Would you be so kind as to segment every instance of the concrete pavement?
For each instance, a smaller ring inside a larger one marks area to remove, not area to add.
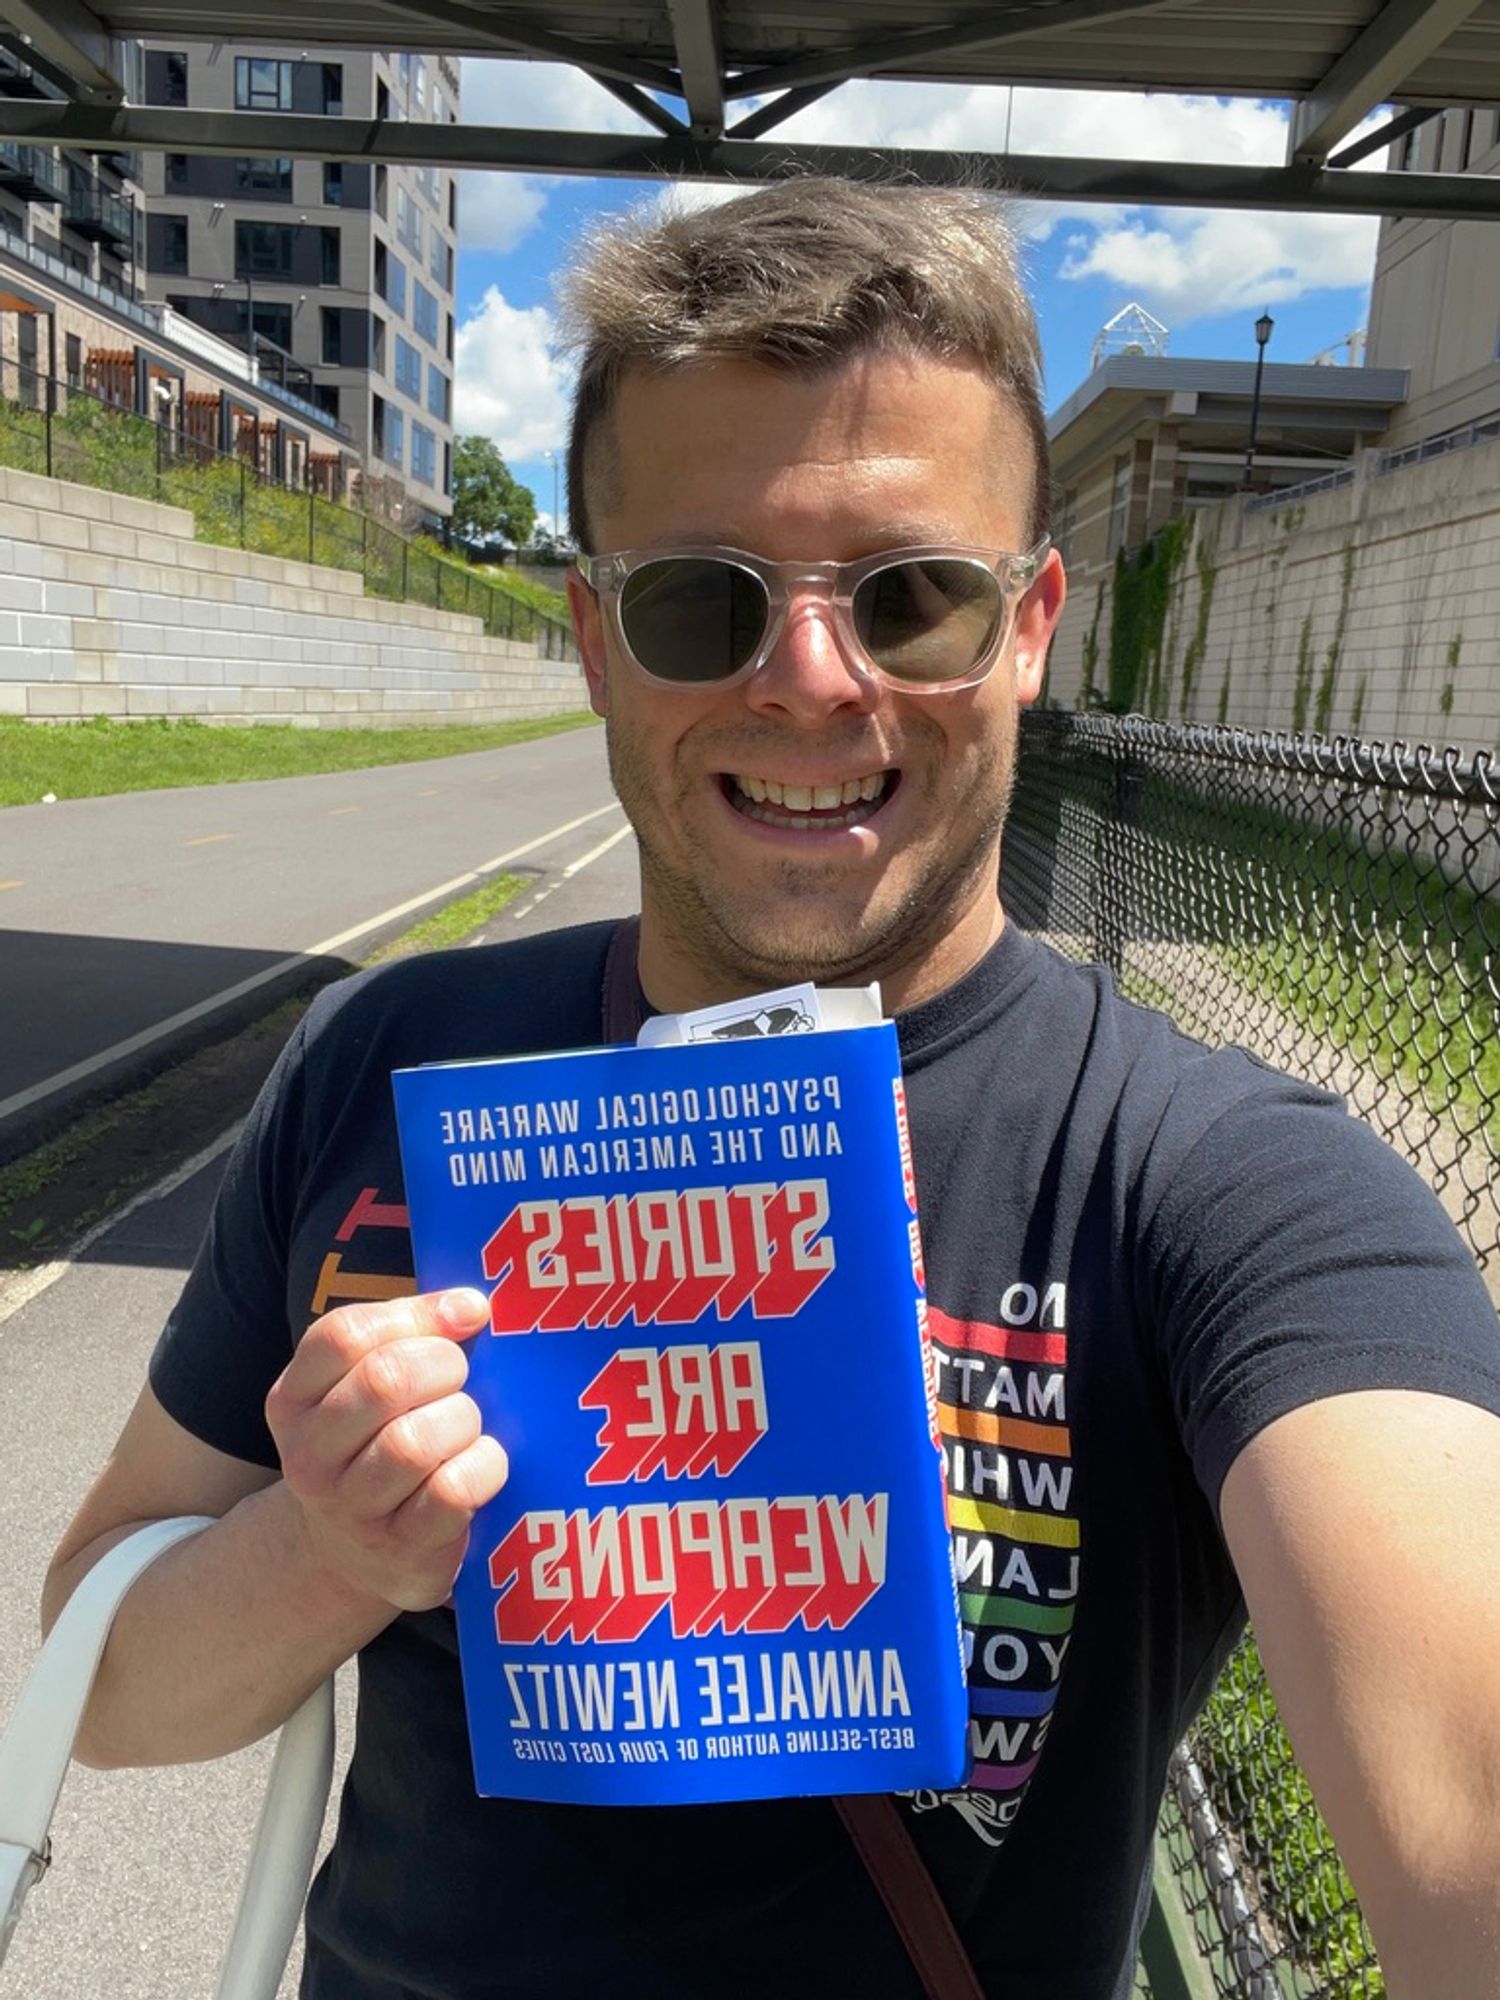
[[[499,750],[419,763],[311,777],[141,793],[9,809],[0,814],[0,1135],[0,1159],[17,1152],[92,1096],[123,1087],[187,1047],[269,1007],[281,993],[345,969],[382,937],[403,929],[510,858],[543,878],[624,823],[608,786],[601,730],[582,729]],[[591,840],[568,846],[576,831],[593,828]]]

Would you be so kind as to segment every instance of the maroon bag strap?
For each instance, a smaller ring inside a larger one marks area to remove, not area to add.
[[[919,1976],[927,2000],[984,2000],[983,1990],[950,1915],[893,1799],[885,1795],[838,1796],[833,1802],[877,1890]]]
[[[848,1834],[884,1904],[921,1981],[926,2000],[984,2000],[982,1989],[946,1908],[893,1799],[883,1795],[841,1796],[833,1801]],[[601,1002],[603,1038],[607,1044],[633,1041],[649,1012],[637,972],[639,919],[622,920],[610,941],[603,972]]]

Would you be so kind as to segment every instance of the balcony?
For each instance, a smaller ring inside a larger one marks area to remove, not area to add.
[[[63,91],[36,71],[11,49],[0,49],[0,96],[24,99],[58,101],[64,98]]]
[[[74,234],[110,247],[118,254],[127,255],[132,251],[134,239],[132,203],[99,188],[75,186],[68,191],[63,221]]]
[[[55,152],[51,149],[5,141],[0,143],[0,186],[26,202],[57,203],[66,200],[67,186],[64,171]]]

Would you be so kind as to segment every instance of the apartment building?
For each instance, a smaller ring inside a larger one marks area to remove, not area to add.
[[[451,512],[456,178],[437,168],[296,160],[257,154],[248,143],[243,156],[144,155],[141,176],[147,292],[206,330],[251,352],[262,378],[277,379],[346,428],[366,466],[362,499],[408,528]],[[452,60],[431,55],[235,44],[150,41],[144,45],[144,101],[240,116],[274,112],[453,121],[459,112],[459,74]]]

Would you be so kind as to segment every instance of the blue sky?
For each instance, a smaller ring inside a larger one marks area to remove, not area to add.
[[[1171,354],[1254,359],[1253,320],[1268,307],[1276,322],[1267,360],[1306,361],[1364,325],[1378,224],[1369,218],[1027,203],[1017,213],[1046,356],[1048,407],[1063,401],[1088,373],[1094,336],[1121,306],[1136,300],[1167,325]],[[553,453],[562,446],[568,374],[553,347],[553,276],[571,239],[597,215],[660,198],[660,184],[472,173],[461,176],[456,427],[491,434],[550,518],[554,486]],[[829,95],[780,129],[789,141],[996,150],[1009,127],[1014,150],[1277,165],[1285,155],[1286,106],[1179,96],[858,82]],[[464,120],[576,130],[638,132],[643,129],[626,109],[581,73],[552,65],[468,60],[464,65]]]

